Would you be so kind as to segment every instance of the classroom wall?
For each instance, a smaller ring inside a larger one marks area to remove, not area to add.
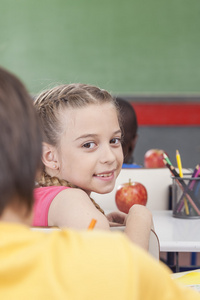
[[[59,83],[81,82],[94,84],[106,89],[116,96],[146,95],[147,99],[156,95],[167,95],[169,102],[171,96],[178,95],[182,97],[200,94],[200,40],[199,36],[200,22],[200,0],[170,0],[166,1],[160,0],[143,1],[137,0],[98,0],[39,0],[1,0],[0,13],[0,65],[5,67],[20,77],[34,96],[42,90]],[[199,158],[198,128],[185,127],[179,128],[142,125],[139,129],[139,138],[135,154],[138,163],[143,163],[143,153],[150,147],[163,147],[173,157],[176,148],[178,147],[182,155],[184,167],[192,167]],[[162,102],[163,100],[161,96],[157,101]]]
[[[135,160],[139,164],[143,165],[144,159],[144,155],[147,150],[154,148],[164,149],[168,154],[172,163],[176,166],[176,149],[178,149],[181,155],[182,162],[183,168],[195,168],[196,165],[200,163],[200,127],[198,126],[189,127],[181,126],[182,127],[166,126],[161,127],[153,126],[139,126],[138,134],[139,134],[138,142],[136,146],[134,154]]]
[[[26,83],[30,92],[34,94],[58,82],[84,82],[98,85],[108,90],[114,94],[122,94],[131,95],[137,93],[147,94],[200,93],[200,62],[199,55],[200,41],[199,37],[200,19],[200,0],[170,0],[166,1],[160,0],[143,1],[137,0],[98,0],[42,0],[38,1],[32,0],[1,0],[0,19],[0,64],[14,72]]]
[[[136,113],[139,127],[138,132],[138,140],[134,155],[135,157],[135,161],[143,166],[145,152],[150,149],[154,148],[162,149],[166,151],[174,165],[176,166],[175,152],[178,149],[181,154],[182,163],[185,168],[194,168],[200,161],[200,97],[194,95],[189,97],[178,95],[180,96],[144,97],[144,96],[128,98],[126,100],[130,101],[134,108]]]

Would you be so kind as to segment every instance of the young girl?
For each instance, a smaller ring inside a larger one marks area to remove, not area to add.
[[[82,84],[71,84],[58,86],[39,95],[35,102],[35,106],[40,120],[43,136],[43,153],[42,157],[43,167],[43,172],[38,181],[38,186],[35,190],[34,221],[33,226],[47,226],[70,227],[78,229],[86,229],[93,218],[97,220],[95,228],[107,230],[114,224],[122,224],[126,225],[125,232],[131,240],[148,250],[148,244],[152,222],[152,218],[151,214],[146,207],[138,205],[134,205],[131,209],[128,215],[120,212],[115,212],[106,216],[102,210],[90,196],[91,192],[101,193],[102,194],[111,192],[114,188],[116,179],[121,169],[123,161],[123,156],[121,144],[122,134],[119,121],[119,114],[115,101],[109,93],[96,87]]]

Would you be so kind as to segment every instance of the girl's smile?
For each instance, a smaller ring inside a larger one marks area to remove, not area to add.
[[[109,171],[100,173],[98,174],[94,174],[94,177],[97,177],[99,179],[109,181],[109,180],[113,180],[114,176],[114,172],[117,170],[112,170],[114,171]]]

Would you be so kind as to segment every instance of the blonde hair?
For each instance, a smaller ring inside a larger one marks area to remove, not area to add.
[[[79,108],[88,106],[92,104],[100,105],[106,103],[111,103],[116,109],[117,114],[118,112],[118,108],[115,99],[108,92],[97,87],[91,85],[81,84],[70,84],[68,85],[62,85],[58,86],[46,91],[42,92],[36,99],[34,103],[37,112],[39,117],[43,138],[43,141],[55,147],[59,147],[60,140],[63,130],[63,128],[60,119],[60,114],[64,109],[69,108]],[[44,170],[38,182],[39,186],[45,186],[60,185],[64,186],[77,187],[70,183],[65,180],[54,177],[49,176]],[[97,204],[91,199],[97,208],[102,212],[103,212]]]
[[[58,86],[46,91],[42,92],[36,99],[34,103],[40,120],[42,131],[43,137],[43,141],[51,145],[55,146],[59,145],[60,138],[63,129],[60,120],[60,112],[67,108],[79,108],[87,106],[93,104],[111,103],[115,106],[118,111],[116,102],[114,98],[106,91],[94,86],[83,84],[71,84],[67,85],[62,85]]]

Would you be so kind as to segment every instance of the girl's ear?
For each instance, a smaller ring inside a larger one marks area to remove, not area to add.
[[[43,144],[42,161],[45,166],[51,169],[55,169],[54,170],[58,169],[57,152],[54,146],[44,143]]]

